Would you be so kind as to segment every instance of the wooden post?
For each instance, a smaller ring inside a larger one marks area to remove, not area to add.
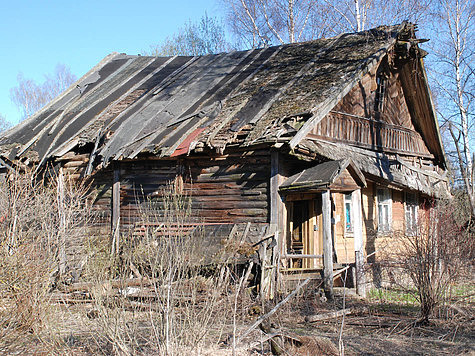
[[[364,271],[364,254],[363,231],[362,211],[361,196],[361,190],[359,189],[352,192],[352,196],[351,197],[352,201],[354,226],[353,230],[354,242],[355,257],[356,275],[356,290],[357,294],[363,297],[366,297],[366,292],[365,283],[366,283]]]
[[[59,241],[58,240],[59,274],[62,278],[66,270],[66,232],[65,201],[64,177],[62,168],[59,169],[57,188],[58,211],[59,219],[59,229],[58,233]]]
[[[285,205],[279,193],[279,187],[284,178],[282,174],[282,168],[279,151],[271,151],[271,164],[270,191],[270,232],[276,233],[275,234],[276,243],[272,250],[272,265],[274,266],[272,272],[273,288],[281,283],[278,283],[280,276],[280,256],[283,244],[283,239],[285,239],[285,224],[284,217]],[[275,295],[275,291],[271,290],[269,294],[271,298]]]
[[[332,242],[331,209],[331,205],[330,190],[325,190],[327,191],[322,192],[322,214],[323,236],[324,282],[324,289],[326,296],[328,300],[333,300],[333,249]]]
[[[284,176],[281,174],[282,168],[280,162],[279,155],[279,151],[271,151],[271,166],[270,189],[270,223],[275,226],[275,230],[281,231],[281,233],[284,229],[282,225],[282,220],[283,215],[284,203],[279,193],[279,186],[282,182]]]
[[[112,246],[112,251],[118,252],[119,243],[118,232],[119,234],[120,211],[120,166],[118,161],[114,163],[113,175],[112,198],[112,215],[111,224],[114,246]]]

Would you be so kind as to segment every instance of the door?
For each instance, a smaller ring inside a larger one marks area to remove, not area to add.
[[[312,194],[311,199],[301,200],[291,200],[288,204],[288,218],[289,224],[287,238],[287,254],[289,257],[289,268],[315,269],[321,267],[322,243],[322,207],[321,194]]]

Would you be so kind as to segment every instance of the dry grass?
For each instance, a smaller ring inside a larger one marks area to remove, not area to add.
[[[240,355],[269,355],[271,351],[267,336],[257,328],[240,344],[233,347],[233,334],[240,336],[254,320],[271,308],[293,288],[289,285],[276,300],[266,304],[258,300],[257,293],[240,281],[246,269],[235,270],[227,263],[211,264],[205,260],[202,231],[198,229],[189,234],[189,199],[167,188],[165,204],[158,210],[152,201],[143,203],[141,225],[148,227],[140,237],[133,232],[120,234],[117,249],[111,250],[111,236],[87,236],[84,229],[93,216],[88,208],[86,190],[63,182],[62,189],[55,178],[48,184],[29,175],[12,174],[0,187],[0,354],[43,355]],[[276,331],[290,337],[282,346],[284,355],[303,355],[372,354],[382,352],[393,355],[409,354],[417,346],[426,354],[461,354],[474,351],[470,343],[473,338],[473,284],[470,280],[464,288],[446,290],[444,302],[438,305],[429,326],[416,325],[418,302],[404,291],[391,289],[372,294],[372,299],[364,301],[344,295],[330,303],[311,285],[274,314],[269,322]],[[303,323],[304,315],[340,309],[345,305],[359,310],[354,315],[312,324]],[[88,260],[76,259],[77,255],[86,255]],[[300,344],[289,342],[293,338],[300,339]],[[61,254],[72,249],[74,254]]]

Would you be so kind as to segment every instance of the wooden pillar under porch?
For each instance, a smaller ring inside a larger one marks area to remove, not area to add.
[[[333,246],[332,242],[331,201],[331,195],[330,190],[322,191],[322,214],[323,236],[323,252],[324,274],[324,288],[325,294],[328,300],[333,300]]]

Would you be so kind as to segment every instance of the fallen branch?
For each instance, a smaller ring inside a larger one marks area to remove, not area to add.
[[[350,266],[347,266],[334,272],[333,273],[333,278],[334,278],[345,271],[349,269],[352,266],[348,265]]]
[[[271,310],[267,313],[263,315],[259,318],[237,339],[236,344],[239,344],[239,342],[257,327],[265,320],[275,313],[281,306],[288,302],[291,298],[297,294],[299,290],[309,283],[311,280],[311,278],[307,278],[307,279],[297,286],[296,289],[280,302]]]
[[[354,312],[351,308],[346,308],[348,309],[343,309],[338,311],[325,313],[321,314],[311,315],[305,317],[305,321],[308,322],[315,322],[330,319],[339,317],[350,314]]]

